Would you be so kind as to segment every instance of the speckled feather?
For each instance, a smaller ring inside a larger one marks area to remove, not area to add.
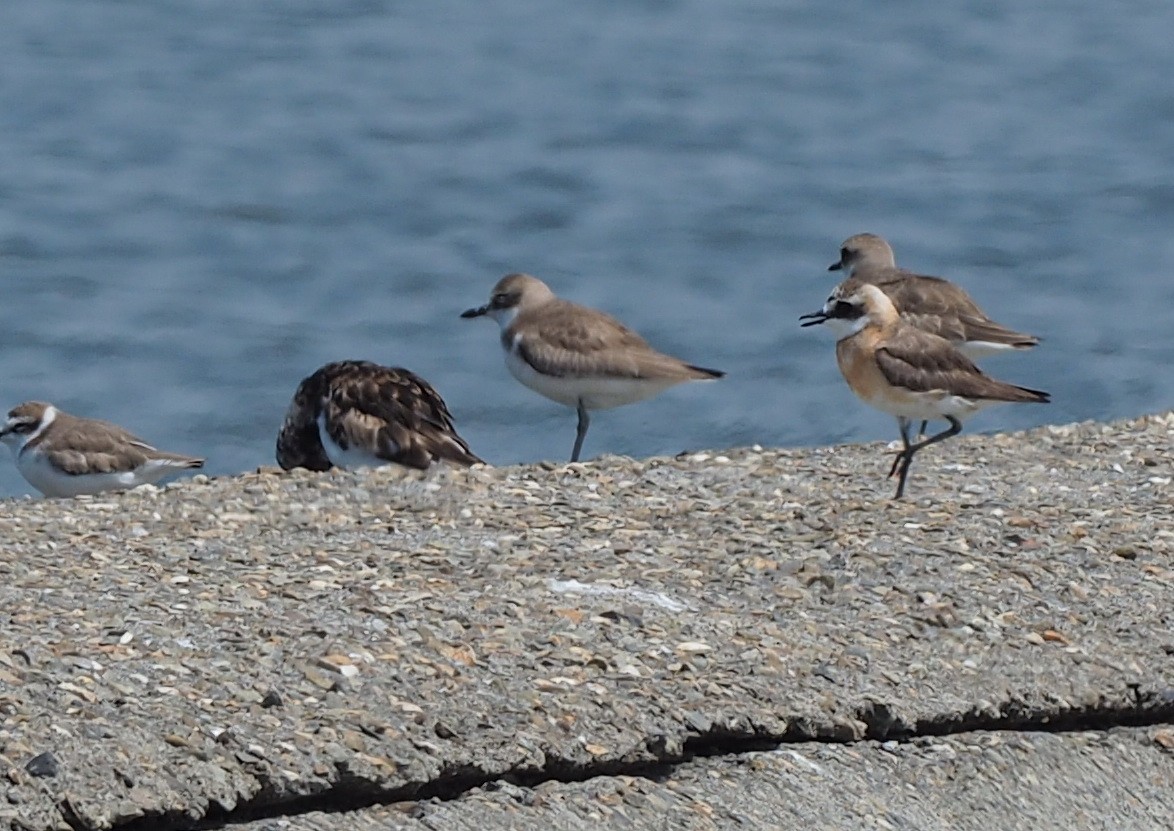
[[[326,364],[299,384],[276,442],[276,458],[282,469],[300,467],[323,472],[333,467],[319,438],[318,416],[325,415],[325,427],[331,438],[342,448],[359,447],[382,459],[422,470],[435,461],[444,460],[467,466],[481,461],[456,432],[451,416],[442,398],[427,381],[406,369],[385,367],[368,361],[344,361]]]

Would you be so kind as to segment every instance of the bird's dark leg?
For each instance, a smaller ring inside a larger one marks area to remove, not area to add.
[[[925,447],[960,433],[962,429],[962,424],[957,418],[947,415],[946,419],[950,425],[947,429],[941,432],[912,445],[908,445],[902,454],[903,461],[898,465],[897,470],[899,477],[898,489],[894,498],[898,499],[902,498],[906,481],[913,456],[917,452]]]
[[[911,443],[908,433],[910,422],[906,417],[898,416],[897,419],[903,445],[903,449],[897,453],[887,477],[890,478],[896,473],[898,466],[908,451]]]
[[[581,398],[577,406],[578,420],[577,433],[572,455],[570,462],[578,462],[583,443],[589,426],[589,414]]]
[[[926,433],[928,424],[928,420],[922,420],[919,430],[918,435],[919,438],[926,436]]]

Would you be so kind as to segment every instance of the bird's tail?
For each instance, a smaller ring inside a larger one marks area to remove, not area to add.
[[[1051,399],[1048,392],[1033,389],[1014,385],[1008,385],[1010,389],[1015,391],[1015,397],[1007,399],[1015,402],[1036,403],[1049,403]]]

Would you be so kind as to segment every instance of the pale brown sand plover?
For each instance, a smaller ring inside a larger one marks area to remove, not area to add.
[[[840,259],[829,267],[829,271],[844,270],[849,276],[843,285],[850,294],[860,284],[873,284],[883,289],[905,321],[920,329],[946,338],[971,359],[1006,351],[1030,349],[1040,341],[1037,337],[1012,330],[991,320],[962,288],[942,278],[916,274],[896,266],[893,250],[887,241],[875,234],[863,233],[849,237],[841,244]]]
[[[499,322],[507,369],[519,382],[542,395],[578,411],[578,425],[571,461],[578,461],[589,424],[589,411],[608,409],[648,399],[682,382],[712,380],[722,377],[724,372],[692,365],[654,349],[634,331],[603,312],[560,299],[541,280],[526,274],[508,274],[493,287],[489,304],[463,312],[464,319],[487,315]]]

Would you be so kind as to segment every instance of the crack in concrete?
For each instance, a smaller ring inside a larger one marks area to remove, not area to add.
[[[1125,708],[1115,704],[1041,712],[1039,707],[1023,702],[1005,702],[996,714],[985,708],[920,720],[912,724],[897,718],[887,704],[872,702],[855,715],[866,727],[864,738],[846,734],[843,727],[830,722],[812,723],[803,719],[792,720],[781,735],[716,727],[683,740],[675,753],[666,751],[670,743],[658,737],[648,739],[644,749],[653,753],[659,745],[661,755],[653,761],[606,760],[585,764],[550,753],[540,769],[488,773],[471,765],[451,766],[434,779],[382,788],[340,767],[338,779],[327,792],[291,798],[273,798],[274,789],[266,782],[254,797],[230,810],[214,806],[198,821],[183,813],[140,818],[114,826],[117,831],[212,831],[250,822],[293,817],[313,812],[342,813],[375,807],[435,799],[456,800],[475,788],[493,789],[496,783],[508,783],[528,788],[551,782],[571,783],[618,775],[663,779],[677,767],[696,759],[775,750],[792,744],[849,744],[861,741],[902,741],[979,732],[1042,732],[1059,734],[1174,724],[1174,688],[1147,694],[1133,685],[1134,706]],[[94,831],[66,803],[62,814],[74,831]]]

